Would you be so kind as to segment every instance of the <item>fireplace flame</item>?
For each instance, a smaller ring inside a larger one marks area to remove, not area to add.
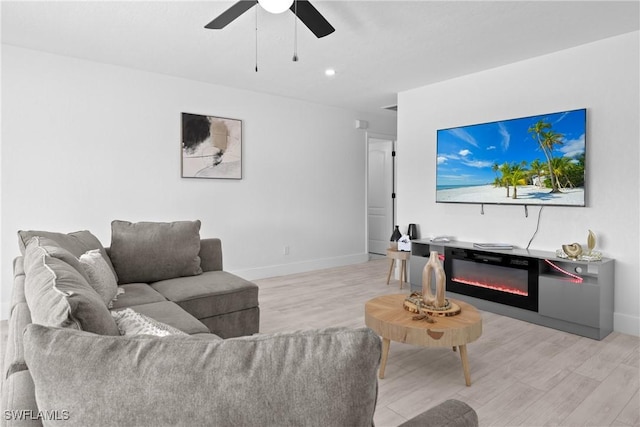
[[[480,282],[476,280],[469,280],[462,278],[458,278],[456,277],[451,279],[451,280],[459,283],[498,291],[503,292],[509,293],[522,296],[528,296],[528,292],[515,288],[505,285],[495,284],[497,285],[486,283]]]

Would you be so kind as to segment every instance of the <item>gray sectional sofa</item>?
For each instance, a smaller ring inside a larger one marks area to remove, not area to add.
[[[38,231],[19,231],[20,256],[14,260],[14,284],[10,310],[8,338],[2,368],[2,410],[0,425],[15,426],[63,425],[68,426],[104,425],[161,426],[165,425],[258,426],[283,425],[331,426],[372,425],[377,395],[376,373],[380,358],[380,339],[369,329],[333,329],[265,335],[259,334],[258,286],[222,270],[221,240],[199,238],[200,221],[165,223],[135,223],[113,221],[111,246],[105,247],[88,230],[68,234]],[[477,414],[463,402],[447,401],[409,421],[410,425],[477,426]],[[147,328],[130,335],[118,321],[131,308]]]

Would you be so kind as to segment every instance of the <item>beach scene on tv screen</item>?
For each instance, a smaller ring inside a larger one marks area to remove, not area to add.
[[[436,202],[503,204],[585,206],[585,151],[586,109],[575,110],[439,130],[437,130]]]

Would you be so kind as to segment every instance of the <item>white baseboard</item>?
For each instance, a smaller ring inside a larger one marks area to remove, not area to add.
[[[640,317],[632,316],[624,314],[618,313],[614,313],[614,331],[640,337]]]
[[[230,270],[230,272],[248,280],[253,280],[299,273],[360,263],[367,262],[370,256],[366,253],[359,254],[355,254],[337,257],[317,259],[287,264],[282,264],[246,269]]]

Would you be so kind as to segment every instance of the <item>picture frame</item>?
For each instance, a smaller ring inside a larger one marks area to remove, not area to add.
[[[181,112],[181,178],[228,179],[242,179],[242,120],[222,117]]]

